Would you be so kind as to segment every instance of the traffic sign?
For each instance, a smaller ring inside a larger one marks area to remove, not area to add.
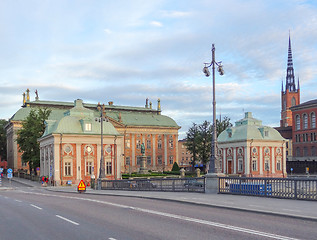
[[[12,178],[12,173],[8,173],[7,176],[7,178]]]
[[[10,167],[8,170],[7,168],[7,173],[12,173],[12,169]]]
[[[86,186],[83,180],[81,180],[77,188],[77,189],[79,193],[87,191],[86,190]]]
[[[0,173],[2,173],[4,169],[2,168],[0,168]]]

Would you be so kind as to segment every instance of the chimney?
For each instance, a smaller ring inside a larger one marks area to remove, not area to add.
[[[158,99],[158,104],[157,108],[158,114],[159,116],[161,113],[161,108],[160,99]]]
[[[152,102],[150,102],[150,109],[152,109]]]
[[[25,92],[21,95],[23,95],[23,105],[21,106],[25,106],[26,102],[26,96]]]
[[[148,108],[148,103],[149,99],[147,97],[146,99],[146,103],[145,108]]]

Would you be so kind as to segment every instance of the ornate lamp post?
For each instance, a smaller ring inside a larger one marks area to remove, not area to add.
[[[98,186],[98,190],[101,190],[101,179],[105,178],[105,170],[104,157],[103,140],[103,122],[108,120],[105,115],[105,106],[104,104],[102,105],[99,103],[98,102],[97,109],[100,113],[100,117],[96,118],[95,121],[97,121],[101,123],[101,151],[100,166],[99,171]]]
[[[206,77],[210,76],[209,68],[212,67],[213,90],[213,103],[212,101],[213,109],[213,131],[212,140],[211,155],[209,165],[208,174],[212,174],[218,172],[216,165],[217,155],[217,147],[216,118],[216,109],[215,88],[215,65],[217,65],[218,66],[217,71],[218,71],[220,75],[224,75],[224,71],[221,62],[216,62],[215,59],[215,47],[213,43],[212,45],[212,60],[210,64],[209,63],[205,63],[205,68],[204,66],[203,71]]]

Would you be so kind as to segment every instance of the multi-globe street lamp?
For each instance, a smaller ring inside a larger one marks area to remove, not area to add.
[[[101,189],[101,181],[104,177],[105,179],[105,170],[104,157],[103,140],[103,122],[105,121],[107,122],[108,120],[106,116],[105,115],[105,106],[104,104],[102,105],[99,103],[98,102],[97,109],[100,113],[100,117],[95,118],[95,122],[96,121],[100,122],[101,126],[101,151],[100,166],[99,170],[98,187],[97,187],[100,191]]]
[[[208,172],[209,174],[216,173],[219,171],[216,167],[217,153],[217,147],[216,118],[216,108],[215,87],[215,65],[217,65],[217,71],[218,71],[220,75],[224,75],[224,71],[221,62],[216,62],[215,59],[215,47],[213,43],[212,46],[212,59],[211,63],[205,63],[204,62],[205,66],[203,69],[203,71],[206,77],[210,77],[210,73],[209,68],[212,67],[212,71],[213,89],[213,103],[212,101],[213,109],[213,125],[212,123],[213,128],[211,154]]]

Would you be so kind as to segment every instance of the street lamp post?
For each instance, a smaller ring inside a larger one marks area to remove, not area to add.
[[[212,140],[211,155],[209,165],[208,174],[213,174],[218,172],[218,170],[216,166],[217,154],[217,147],[216,118],[216,108],[215,87],[215,65],[217,65],[219,74],[223,76],[224,72],[221,62],[216,62],[215,59],[215,47],[213,43],[212,45],[212,60],[210,64],[209,63],[205,63],[205,68],[204,66],[203,71],[206,77],[210,76],[209,68],[212,67],[212,71],[213,89],[213,103],[212,101],[213,109],[213,129]]]
[[[101,151],[100,166],[99,170],[98,187],[97,185],[98,190],[101,190],[101,181],[104,177],[105,179],[105,170],[104,157],[103,140],[103,122],[106,121],[107,121],[107,119],[105,115],[105,106],[104,104],[102,105],[99,103],[98,102],[97,109],[100,113],[100,117],[95,119],[97,121],[101,123]]]

